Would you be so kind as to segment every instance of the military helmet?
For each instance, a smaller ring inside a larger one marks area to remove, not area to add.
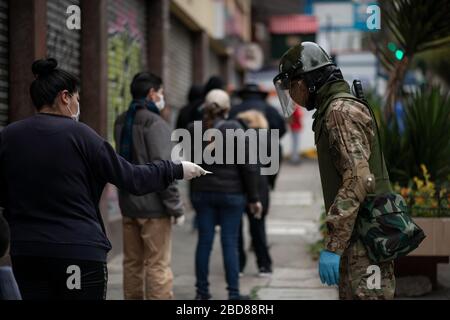
[[[279,73],[273,80],[275,86],[285,115],[287,117],[291,115],[295,109],[295,104],[291,99],[289,95],[290,83],[292,79],[301,78],[306,74],[330,65],[334,65],[332,60],[325,50],[315,43],[311,42],[303,42],[291,48],[281,58],[279,66]],[[315,88],[308,88],[311,92]]]

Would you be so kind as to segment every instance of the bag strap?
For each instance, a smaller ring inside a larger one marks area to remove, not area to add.
[[[357,98],[351,94],[343,92],[337,94],[333,96],[329,103],[329,104],[333,101],[340,98],[353,100],[362,104],[367,107],[375,125],[378,141],[380,152],[380,161],[383,178],[384,179],[386,178],[385,173],[385,168],[383,159],[384,159],[383,149],[380,132],[379,127],[377,123],[376,117],[373,110],[367,102],[363,100]],[[327,110],[327,115],[329,111],[330,110]]]

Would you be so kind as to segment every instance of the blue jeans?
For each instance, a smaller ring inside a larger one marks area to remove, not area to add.
[[[239,297],[239,270],[238,247],[238,238],[241,218],[245,208],[245,196],[240,193],[200,192],[193,192],[192,201],[195,209],[197,213],[198,229],[199,238],[198,239],[195,264],[196,268],[196,282],[197,294],[203,297],[210,297],[208,277],[209,271],[209,260],[214,238],[216,225],[220,225],[221,229],[221,242],[229,299]]]
[[[18,286],[15,280],[12,269],[13,268],[4,266],[5,267],[0,267],[0,300],[21,300],[21,297]]]

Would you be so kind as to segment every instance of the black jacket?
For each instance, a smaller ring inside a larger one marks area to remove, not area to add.
[[[235,157],[233,164],[208,164],[196,161],[194,143],[194,139],[199,139],[199,137],[195,137],[194,128],[195,123],[201,123],[200,121],[189,124],[188,129],[191,135],[192,140],[191,144],[192,154],[191,161],[195,162],[200,165],[206,170],[214,173],[211,175],[206,175],[191,181],[191,192],[208,191],[232,193],[244,193],[247,197],[248,202],[254,202],[259,201],[258,182],[258,177],[259,173],[257,164],[237,164],[237,153],[242,151],[236,150],[237,144],[235,142],[235,149],[234,153]],[[222,121],[216,121],[215,128],[222,132],[224,149],[223,154],[225,163],[226,156],[225,129],[244,129],[238,121],[232,120]],[[250,149],[248,143],[245,143],[245,152],[247,158]],[[202,154],[209,142],[203,142]],[[203,134],[204,128],[202,128],[202,136]]]
[[[188,104],[180,109],[177,119],[176,124],[176,129],[181,129],[179,128],[187,129],[189,124],[194,121],[197,121],[202,120],[202,113],[199,109],[204,102],[204,101],[203,97],[202,99],[197,99],[188,103]]]
[[[229,118],[232,119],[236,118],[238,114],[246,111],[253,110],[263,113],[266,118],[269,125],[269,129],[271,130],[275,129],[279,130],[279,134],[280,142],[287,130],[285,120],[275,108],[267,103],[261,96],[260,94],[247,94],[244,98],[241,104],[234,106],[230,111]],[[278,174],[273,174],[275,175],[268,176],[269,184],[273,190],[274,189],[276,180]],[[281,142],[279,145],[279,153],[281,159],[282,153]]]
[[[264,119],[264,115],[258,116],[258,113],[245,112],[238,114],[237,120],[242,126],[245,130],[249,129],[253,129],[258,131],[258,149],[253,151],[258,155],[257,163],[258,169],[258,187],[259,197],[263,207],[263,215],[268,213],[269,204],[270,200],[269,185],[271,176],[261,174],[261,168],[269,166],[261,163],[261,159],[259,157],[260,153],[259,148],[261,148],[265,145],[259,143],[261,135],[265,132],[267,132],[266,141],[268,150],[264,150],[264,154],[271,155],[271,136],[269,131],[262,131],[262,129],[268,129],[267,122],[261,120],[260,116]]]
[[[106,261],[106,255],[111,246],[106,236],[98,206],[99,200],[106,183],[111,183],[132,193],[139,195],[162,190],[176,179],[181,179],[183,175],[182,165],[167,161],[159,161],[145,165],[133,165],[118,155],[109,143],[99,136],[90,127],[63,116],[38,114],[24,120],[16,122],[6,127],[0,134],[0,206],[5,208],[4,214],[9,224],[11,233],[10,255],[55,257],[85,260]]]
[[[229,118],[234,119],[238,113],[244,112],[250,110],[255,110],[263,113],[265,116],[269,124],[269,129],[278,129],[280,140],[286,132],[286,123],[284,119],[276,109],[272,106],[267,103],[261,96],[257,94],[252,95],[248,94],[243,100],[240,104],[233,107],[230,111]]]

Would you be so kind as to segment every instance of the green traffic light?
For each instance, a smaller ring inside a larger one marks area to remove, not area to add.
[[[390,42],[389,42],[387,46],[390,51],[395,52],[397,48],[395,44],[396,43]]]
[[[395,52],[395,56],[397,60],[402,60],[404,56],[404,52],[403,51],[399,49],[400,50],[396,50]]]

